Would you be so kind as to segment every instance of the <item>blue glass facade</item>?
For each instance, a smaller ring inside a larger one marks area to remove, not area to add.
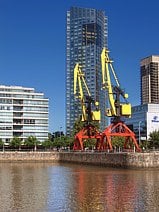
[[[133,106],[132,109],[132,116],[131,118],[126,120],[126,124],[129,126],[132,126],[132,128],[138,139],[139,140],[145,139],[149,139],[149,137],[150,133],[156,131],[154,130],[159,130],[159,105],[157,104],[142,104],[144,105]]]
[[[66,58],[66,131],[67,135],[70,135],[72,131],[74,123],[81,114],[81,110],[79,102],[74,98],[73,89],[74,67],[77,62],[82,66],[82,70],[85,74],[86,80],[92,96],[97,102],[98,100],[100,104],[101,114],[101,119],[100,128],[104,129],[106,125],[105,108],[106,99],[105,96],[105,91],[101,90],[102,84],[100,55],[101,55],[102,48],[107,46],[107,18],[104,13],[104,11],[87,8],[83,8],[71,7],[67,14],[67,35]]]

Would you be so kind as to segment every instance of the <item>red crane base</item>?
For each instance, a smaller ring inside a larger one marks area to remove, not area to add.
[[[109,149],[111,152],[113,149],[111,141],[111,137],[118,136],[125,137],[124,148],[125,149],[130,149],[132,147],[132,143],[135,146],[137,151],[140,152],[141,150],[139,146],[135,137],[134,131],[133,133],[125,124],[121,122],[116,122],[118,123],[113,123],[110,125],[103,131],[102,136],[102,137],[96,148],[99,150],[105,150]]]
[[[97,128],[91,125],[89,125],[83,128],[75,135],[75,139],[74,143],[73,150],[84,150],[84,142],[88,139],[96,139],[99,144],[101,139],[101,133],[96,129]]]

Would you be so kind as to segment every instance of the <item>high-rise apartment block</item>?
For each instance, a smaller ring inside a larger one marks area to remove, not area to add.
[[[156,56],[152,55],[141,60],[140,63],[140,71],[141,101],[141,105],[139,105],[132,107],[132,117],[129,119],[127,119],[126,124],[134,126],[133,127],[133,131],[134,131],[139,142],[144,140],[149,139],[150,133],[154,131],[159,129],[159,56]]]
[[[107,18],[105,15],[104,11],[94,9],[86,8],[71,7],[67,14],[67,35],[66,58],[66,131],[67,135],[70,135],[73,129],[73,126],[75,122],[79,117],[81,113],[80,103],[74,98],[73,90],[74,68],[76,63],[79,63],[82,69],[85,74],[86,80],[92,96],[94,100],[99,101],[101,113],[101,119],[100,128],[102,129],[106,126],[105,109],[105,93],[102,89],[101,64],[100,57],[102,48],[107,46]]]
[[[158,103],[159,105],[159,56],[156,56],[152,55],[152,56],[142,59],[140,64],[141,74],[141,104],[156,103]]]
[[[0,85],[0,138],[5,142],[10,142],[13,137],[19,137],[24,141],[27,137],[31,136],[35,136],[38,140],[42,142],[48,138],[48,99],[44,97],[44,93],[38,93],[32,88],[27,88],[19,86],[8,86]]]

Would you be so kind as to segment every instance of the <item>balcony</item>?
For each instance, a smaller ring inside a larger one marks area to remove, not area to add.
[[[23,120],[21,119],[13,119],[13,125],[23,125]]]

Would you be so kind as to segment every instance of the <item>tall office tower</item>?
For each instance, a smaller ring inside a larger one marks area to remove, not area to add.
[[[67,14],[67,47],[66,52],[67,56],[66,61],[66,119],[66,131],[67,135],[71,134],[75,122],[79,117],[81,113],[80,103],[75,99],[73,92],[74,67],[77,62],[81,65],[82,70],[85,74],[86,80],[92,96],[96,101],[99,101],[101,112],[101,119],[100,128],[102,129],[106,126],[105,107],[105,92],[101,89],[102,85],[101,69],[100,58],[102,48],[107,46],[107,18],[104,13],[104,11],[94,9],[86,8],[71,7]]]
[[[140,68],[141,72],[140,71],[141,87],[141,104],[154,103],[158,103],[159,105],[159,56],[156,56],[152,55],[152,56],[142,59],[140,64]]]
[[[31,136],[35,136],[39,141],[45,141],[48,137],[48,99],[44,98],[44,94],[37,92],[32,88],[27,88],[19,86],[8,86],[0,85],[0,138],[5,142],[10,142],[13,137],[19,137],[24,141],[27,137]]]

